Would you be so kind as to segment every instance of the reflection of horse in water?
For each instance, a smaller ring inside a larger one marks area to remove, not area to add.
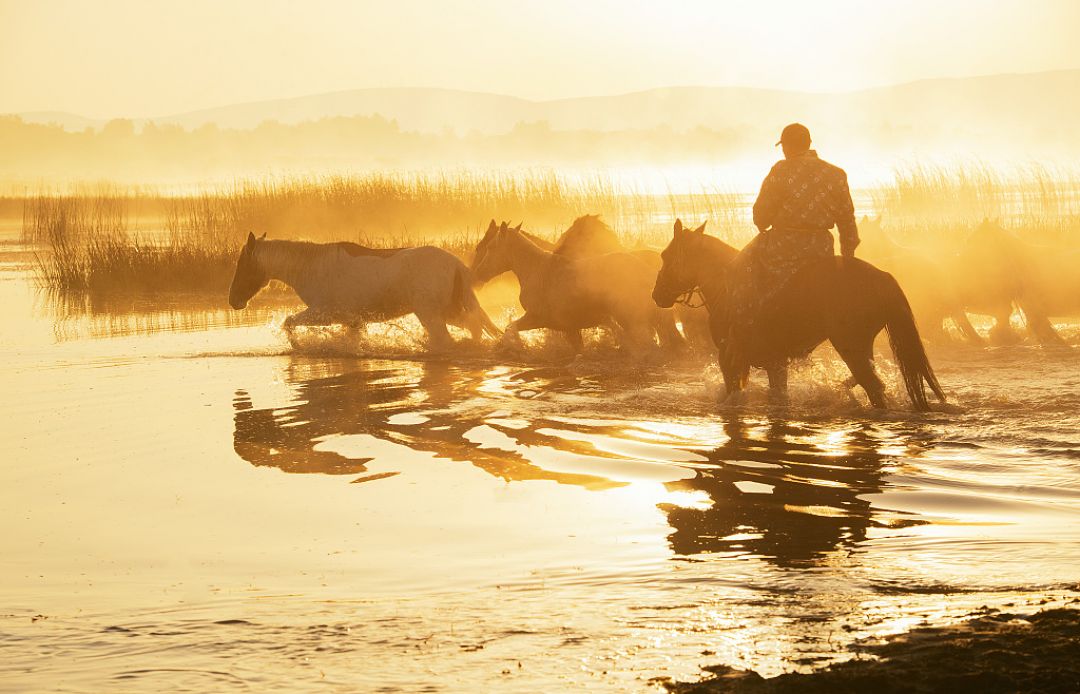
[[[483,422],[461,404],[476,398],[484,382],[484,375],[439,362],[412,364],[357,362],[353,360],[297,360],[290,368],[287,380],[296,391],[290,402],[280,407],[257,407],[249,391],[237,391],[234,401],[234,452],[255,466],[271,466],[290,473],[363,474],[373,458],[351,458],[329,449],[315,449],[320,442],[335,436],[360,434],[453,460],[466,462],[504,480],[550,480],[599,490],[619,485],[597,476],[545,470],[514,451],[488,448],[468,435]],[[559,439],[539,434],[532,428],[502,431],[522,445],[538,448],[564,445]],[[398,421],[394,415],[414,415],[422,406],[425,421]]]
[[[519,332],[543,328],[560,330],[577,353],[583,350],[581,330],[615,323],[623,331],[624,345],[640,350],[651,345],[654,334],[659,334],[662,343],[680,340],[671,315],[662,311],[649,298],[652,274],[647,262],[634,253],[620,252],[577,258],[571,258],[541,248],[517,228],[509,228],[506,224],[496,227],[493,221],[476,250],[473,267],[476,278],[485,282],[507,271],[516,274],[521,287],[519,300],[526,312],[508,327],[503,340],[520,345]]]
[[[230,305],[239,310],[273,278],[293,288],[308,308],[288,318],[285,327],[342,323],[350,326],[369,321],[384,321],[413,313],[428,333],[431,348],[437,350],[448,348],[453,343],[447,324],[463,327],[478,341],[484,333],[494,337],[501,334],[480,306],[471,286],[472,278],[464,264],[447,251],[430,246],[390,250],[370,249],[351,243],[319,244],[284,240],[265,241],[250,235],[240,254],[230,290]]]
[[[928,409],[925,384],[944,402],[944,395],[929,363],[905,295],[893,277],[858,259],[834,257],[815,262],[798,271],[764,307],[751,332],[733,331],[726,318],[728,304],[725,273],[737,251],[718,239],[704,234],[704,225],[695,230],[685,229],[677,219],[673,239],[663,253],[664,264],[652,294],[658,305],[669,306],[681,295],[699,288],[709,308],[711,324],[728,395],[744,390],[751,365],[768,369],[772,393],[783,398],[787,389],[787,359],[805,356],[825,340],[831,342],[875,407],[885,407],[884,387],[873,366],[873,344],[877,333],[886,329],[911,402],[920,410]]]
[[[869,527],[898,527],[916,522],[902,517],[876,518],[868,495],[880,493],[884,486],[883,457],[876,451],[882,443],[861,430],[855,430],[842,443],[843,451],[823,450],[820,431],[781,420],[772,420],[766,425],[752,427],[736,415],[724,422],[729,440],[707,456],[715,467],[698,469],[695,478],[667,484],[669,490],[703,490],[714,503],[707,509],[662,506],[674,531],[668,538],[674,552],[687,557],[708,554],[743,554],[759,556],[782,567],[816,562],[839,546],[851,547],[865,540]]]

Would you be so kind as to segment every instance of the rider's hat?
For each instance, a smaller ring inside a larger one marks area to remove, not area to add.
[[[805,126],[799,123],[793,123],[788,125],[783,129],[780,140],[775,144],[778,146],[785,143],[788,147],[796,150],[801,149],[808,149],[811,143],[811,139],[809,131]]]

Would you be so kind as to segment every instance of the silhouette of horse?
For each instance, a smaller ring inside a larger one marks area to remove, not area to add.
[[[285,326],[342,324],[353,326],[363,322],[388,320],[413,313],[428,333],[430,350],[443,350],[453,343],[446,324],[465,327],[476,341],[485,333],[495,338],[501,334],[480,306],[471,287],[471,276],[467,267],[452,254],[431,246],[400,249],[372,249],[346,242],[319,244],[308,242],[258,239],[251,233],[239,256],[230,289],[229,302],[234,309],[240,309],[273,278],[293,288],[308,308],[287,318]]]
[[[733,330],[727,320],[726,271],[738,251],[720,240],[704,234],[704,224],[694,230],[684,229],[680,220],[675,220],[674,237],[662,254],[664,263],[652,295],[659,306],[670,306],[679,296],[699,288],[710,311],[710,326],[719,351],[719,361],[729,398],[744,390],[751,366],[767,368],[773,397],[785,397],[787,385],[787,359],[807,355],[824,340],[831,341],[874,407],[886,407],[884,387],[873,366],[873,341],[883,328],[888,330],[891,346],[912,403],[919,410],[929,409],[924,385],[928,385],[941,402],[945,398],[926,355],[908,301],[894,277],[858,259],[834,257],[810,264],[796,273],[767,305],[751,331]]]
[[[584,215],[577,218],[569,228],[553,243],[523,230],[523,234],[541,248],[569,258],[584,258],[612,253],[627,252],[637,256],[647,263],[655,276],[662,264],[659,252],[649,249],[630,249],[623,245],[614,230],[597,215]],[[657,336],[662,347],[680,349],[688,341],[700,350],[711,349],[711,337],[708,330],[708,316],[702,307],[693,308],[681,303],[670,310],[663,310],[657,328]],[[679,333],[675,323],[676,317],[682,325],[684,334]],[[492,219],[489,229],[496,225]]]
[[[639,349],[651,344],[653,335],[661,326],[665,314],[649,299],[653,275],[647,263],[635,254],[622,252],[579,258],[571,258],[543,248],[523,233],[520,228],[509,228],[506,222],[496,228],[493,221],[477,247],[472,269],[478,280],[486,282],[508,270],[516,275],[521,287],[519,300],[526,312],[508,327],[503,337],[504,342],[520,344],[520,331],[546,328],[561,331],[576,353],[583,350],[581,329],[613,324],[623,329],[626,345]]]
[[[1041,252],[1006,232],[999,223],[985,219],[964,242],[957,260],[956,272],[960,278],[960,297],[967,311],[994,316],[995,324],[990,337],[996,342],[1005,344],[1015,342],[1018,338],[1009,325],[1014,306],[1021,310],[1032,335],[1042,343],[1059,343],[1064,342],[1048,320],[1048,314],[1055,309],[1055,299],[1067,299],[1069,292],[1054,292],[1049,283],[1050,278],[1076,276],[1075,267],[1068,262],[1077,258],[1052,252]],[[1074,306],[1080,306],[1079,293]],[[1080,292],[1080,285],[1074,291]]]
[[[859,254],[879,267],[893,275],[907,288],[907,295],[917,317],[921,331],[929,338],[945,338],[944,322],[950,318],[960,331],[965,340],[975,344],[983,344],[983,339],[971,323],[965,311],[958,287],[957,277],[947,269],[940,258],[931,258],[928,254],[900,245],[887,235],[879,218],[873,219],[864,216],[859,224],[861,240]]]

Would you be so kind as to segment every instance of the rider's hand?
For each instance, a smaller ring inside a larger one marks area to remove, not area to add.
[[[841,242],[841,256],[847,258],[854,258],[855,254],[855,250],[861,240],[856,239],[852,242],[847,243]]]

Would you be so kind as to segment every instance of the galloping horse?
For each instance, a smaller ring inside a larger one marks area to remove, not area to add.
[[[1008,233],[996,222],[984,220],[966,240],[957,259],[956,273],[959,278],[960,297],[968,311],[995,316],[995,322],[991,335],[995,342],[1006,344],[1017,341],[1018,337],[1011,329],[1010,320],[1014,305],[1022,311],[1030,333],[1043,344],[1059,344],[1064,342],[1049,320],[1048,315],[1056,312],[1055,300],[1070,292],[1054,291],[1051,284],[1063,278],[1075,278],[1075,254],[1033,247]],[[1080,292],[1080,283],[1076,283],[1072,293]]]
[[[575,259],[590,257],[611,253],[628,252],[641,258],[649,267],[654,276],[659,272],[662,262],[659,252],[649,249],[630,249],[623,245],[615,231],[596,214],[579,216],[554,244],[521,229],[521,233],[538,246],[555,254]],[[711,339],[708,332],[708,315],[702,308],[693,308],[678,303],[673,311],[665,310],[658,319],[657,336],[663,348],[681,349],[688,341],[698,349],[711,347]],[[680,334],[675,324],[676,316],[682,324],[684,333]],[[493,219],[488,230],[496,225]]]
[[[823,341],[829,340],[848,366],[857,383],[863,387],[873,407],[885,407],[885,389],[873,366],[873,341],[882,328],[888,329],[891,346],[913,405],[920,410],[929,410],[925,385],[943,402],[945,397],[928,360],[905,295],[893,277],[861,260],[835,257],[816,262],[798,271],[769,303],[748,336],[731,328],[727,320],[726,271],[738,250],[704,233],[704,225],[690,231],[677,219],[672,240],[662,254],[664,263],[652,295],[658,306],[671,306],[679,297],[699,288],[710,311],[710,323],[729,397],[744,390],[751,366],[767,368],[773,395],[786,396],[788,358],[805,356]]]
[[[505,223],[497,227],[493,223],[477,247],[473,265],[474,275],[481,281],[487,281],[504,272],[514,272],[521,286],[519,299],[526,312],[508,327],[503,339],[508,342],[520,342],[520,331],[547,328],[561,331],[577,353],[583,350],[581,329],[616,323],[624,331],[628,344],[640,349],[652,343],[652,337],[662,319],[663,313],[650,299],[652,276],[649,266],[635,254],[623,252],[573,259],[542,248],[525,235],[520,228],[511,228]]]
[[[230,289],[229,302],[234,309],[243,309],[252,297],[274,278],[293,288],[308,308],[287,318],[286,327],[340,323],[352,326],[363,322],[388,320],[412,313],[416,315],[430,337],[429,348],[436,351],[444,349],[453,343],[446,324],[464,327],[478,341],[484,333],[497,338],[500,332],[480,306],[471,287],[471,276],[467,267],[453,255],[441,249],[429,246],[400,249],[372,249],[346,242],[320,244],[300,241],[264,240],[250,233],[239,257]]]
[[[880,268],[895,276],[906,286],[909,300],[918,318],[918,324],[928,339],[948,337],[944,330],[945,319],[951,319],[965,340],[974,344],[983,344],[983,340],[968,318],[961,298],[956,274],[947,270],[940,257],[933,257],[918,250],[902,246],[891,239],[885,231],[880,218],[872,219],[864,216],[859,223],[861,242],[859,253]]]

